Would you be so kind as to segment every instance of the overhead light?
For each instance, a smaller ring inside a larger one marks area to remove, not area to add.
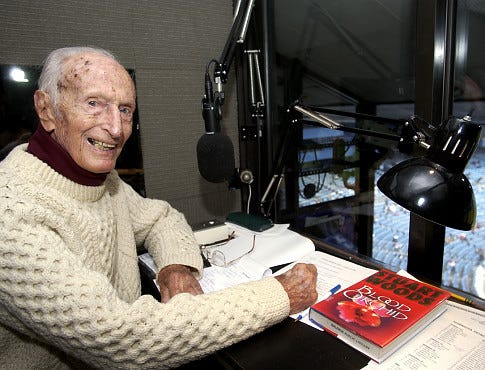
[[[13,67],[10,71],[10,77],[13,81],[18,82],[23,82],[21,83],[29,82],[29,80],[25,78],[25,73],[22,69],[17,67]]]

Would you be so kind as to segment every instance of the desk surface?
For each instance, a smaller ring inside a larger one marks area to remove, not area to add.
[[[289,318],[261,333],[221,351],[218,356],[226,368],[233,369],[263,369],[267,370],[274,369],[333,369],[337,370],[360,369],[368,363],[369,359],[347,345],[328,334]]]

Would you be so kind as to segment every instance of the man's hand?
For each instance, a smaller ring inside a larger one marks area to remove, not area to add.
[[[318,295],[316,288],[317,268],[312,264],[308,264],[298,263],[290,270],[280,275],[274,276],[283,286],[290,300],[290,314],[293,314],[302,311],[317,301]]]
[[[157,277],[157,283],[159,284],[161,296],[161,301],[164,303],[168,302],[174,295],[185,292],[195,295],[203,294],[202,288],[188,266],[176,264],[172,265],[169,265],[161,269]]]

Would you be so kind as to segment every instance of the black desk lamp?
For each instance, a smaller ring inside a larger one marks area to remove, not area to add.
[[[469,230],[474,226],[476,217],[476,204],[472,187],[463,172],[469,160],[473,154],[479,142],[481,127],[471,122],[470,117],[466,116],[462,119],[450,118],[436,131],[433,141],[424,157],[410,159],[402,162],[392,168],[379,178],[377,185],[382,192],[392,200],[410,211],[438,224],[462,230]]]
[[[476,211],[476,205],[472,187],[463,172],[467,164],[477,147],[480,138],[481,126],[470,121],[469,115],[461,119],[451,117],[438,127],[427,124],[426,130],[417,126],[423,122],[414,117],[405,122],[401,136],[379,133],[372,131],[346,127],[321,113],[323,112],[377,120],[381,118],[360,114],[334,111],[315,107],[306,107],[295,103],[291,108],[313,119],[327,128],[355,132],[370,136],[376,136],[398,141],[400,146],[414,143],[426,149],[425,156],[406,160],[393,167],[380,177],[377,183],[378,188],[390,199],[412,212],[430,221],[449,227],[462,230],[469,230],[475,225]]]

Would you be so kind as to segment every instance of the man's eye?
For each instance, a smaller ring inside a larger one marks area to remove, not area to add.
[[[91,107],[96,108],[101,110],[107,107],[109,103],[106,101],[102,99],[99,99],[93,98],[89,100],[88,99],[87,104]]]
[[[119,109],[121,115],[121,119],[125,122],[132,122],[133,116],[133,110],[131,107],[125,106],[120,106]]]

